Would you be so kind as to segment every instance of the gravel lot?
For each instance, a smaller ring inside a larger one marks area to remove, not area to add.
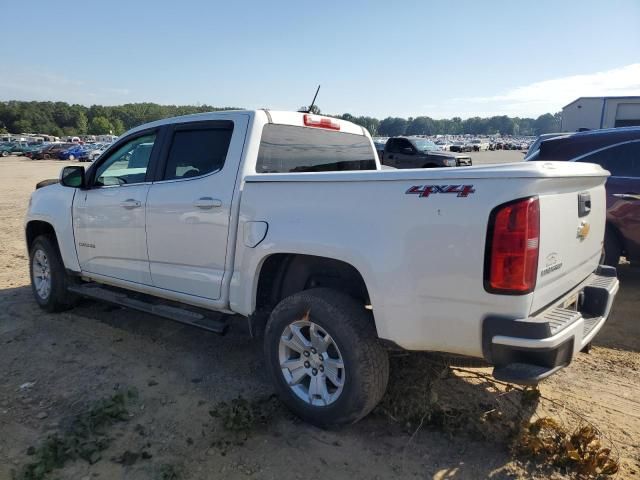
[[[418,390],[434,361],[421,355],[394,358],[393,385],[384,403],[391,408],[380,409],[356,425],[338,430],[322,431],[294,419],[271,398],[272,391],[264,371],[260,343],[249,339],[245,323],[239,319],[224,338],[143,314],[86,301],[72,311],[51,316],[38,309],[31,296],[21,222],[35,182],[56,176],[65,162],[35,161],[13,157],[0,159],[0,354],[0,480],[11,478],[11,472],[34,460],[28,447],[41,445],[47,436],[67,432],[76,417],[119,388],[136,388],[137,398],[128,405],[128,418],[105,429],[110,446],[90,462],[73,460],[47,478],[80,479],[206,479],[217,478],[296,479],[413,478],[454,479],[499,478],[569,478],[559,473],[536,469],[535,465],[513,459],[504,443],[493,436],[491,416],[464,419],[455,429],[401,420],[393,408],[405,392],[417,392],[417,403],[435,401],[431,392]],[[598,337],[590,354],[581,354],[573,364],[541,385],[541,393],[559,404],[542,401],[525,412],[528,417],[550,414],[570,424],[570,408],[600,428],[620,455],[622,479],[640,478],[640,271],[626,264],[620,266],[621,290],[611,318]],[[438,375],[438,398],[452,413],[471,405],[493,412],[491,405],[499,405],[512,394],[468,373],[488,373],[487,368]],[[258,406],[249,431],[236,432],[223,427],[224,419],[214,417],[217,402],[231,400],[239,395]],[[474,164],[521,160],[520,152],[474,152]],[[479,432],[464,428],[467,424],[481,424]]]

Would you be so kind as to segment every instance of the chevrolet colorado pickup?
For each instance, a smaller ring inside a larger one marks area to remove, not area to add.
[[[310,114],[261,110],[201,114],[163,120],[137,127],[121,137],[87,169],[79,165],[64,167],[58,180],[41,182],[31,197],[25,224],[33,294],[38,304],[48,312],[70,308],[78,296],[105,300],[219,332],[237,315],[247,317],[251,334],[263,336],[265,363],[279,396],[298,416],[319,426],[355,422],[373,409],[385,391],[389,373],[387,352],[389,348],[443,352],[480,358],[493,365],[495,378],[526,384],[535,383],[563,367],[591,342],[606,320],[618,288],[615,268],[599,265],[605,228],[605,182],[609,174],[598,165],[561,162],[530,162],[506,165],[453,168],[382,170],[368,132],[354,123]]]

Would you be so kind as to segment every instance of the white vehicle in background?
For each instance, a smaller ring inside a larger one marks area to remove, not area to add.
[[[137,127],[121,137],[86,170],[80,164],[63,168],[59,181],[42,182],[30,199],[25,225],[33,295],[43,310],[57,311],[72,307],[76,296],[100,299],[222,333],[237,314],[247,318],[251,334],[264,337],[265,366],[281,399],[301,418],[322,426],[355,422],[372,410],[384,394],[389,374],[387,348],[446,352],[483,359],[494,366],[493,376],[506,381],[532,385],[569,364],[605,324],[618,288],[615,268],[599,265],[605,228],[605,182],[609,173],[597,165],[563,162],[533,162],[458,168],[382,170],[367,130],[350,122],[303,113],[260,110],[217,112],[166,119]]]
[[[489,149],[490,144],[488,140],[486,139],[473,139],[469,142],[472,147],[474,151],[488,151]]]
[[[94,161],[103,153],[104,153],[110,144],[96,144],[89,146],[92,147],[88,150],[86,158],[89,162],[93,162]]]

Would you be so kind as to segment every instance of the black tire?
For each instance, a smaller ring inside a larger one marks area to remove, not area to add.
[[[607,229],[605,233],[604,247],[603,262],[606,265],[617,267],[619,263],[622,252],[622,247],[619,239],[617,235],[611,230]]]
[[[29,254],[29,266],[32,290],[35,300],[42,309],[49,312],[56,312],[66,310],[73,307],[76,297],[68,292],[67,288],[71,280],[66,272],[56,243],[52,236],[42,235],[36,238],[31,246]],[[50,290],[48,295],[41,295],[36,286],[36,281],[34,277],[34,258],[39,250],[45,255],[48,263],[50,282]]]
[[[363,304],[344,294],[328,288],[317,288],[299,292],[284,299],[278,304],[271,314],[265,330],[264,342],[266,365],[279,397],[297,416],[310,423],[320,427],[351,424],[366,416],[381,400],[387,387],[389,372],[389,362],[387,353],[378,340],[371,313],[365,309]],[[336,399],[327,405],[321,406],[312,405],[297,396],[287,382],[280,366],[279,353],[280,340],[287,327],[294,322],[306,318],[330,335],[340,352],[344,366],[344,382],[342,391]]]
[[[1,156],[3,157],[7,157],[9,155],[7,151],[2,151]]]

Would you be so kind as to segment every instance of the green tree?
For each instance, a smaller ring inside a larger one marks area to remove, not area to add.
[[[114,128],[109,120],[105,117],[101,116],[97,116],[92,119],[90,125],[89,132],[94,135],[108,134],[114,130]]]
[[[88,122],[87,115],[82,111],[81,110],[78,114],[76,121],[76,127],[79,134],[83,135],[87,133],[88,129]]]
[[[124,124],[118,117],[111,121],[113,128],[113,134],[118,136],[123,134],[126,130]]]
[[[395,136],[404,135],[406,131],[408,123],[406,119],[397,117],[387,117],[380,122],[378,129],[378,133],[383,136]]]
[[[560,130],[559,118],[558,114],[554,115],[548,113],[539,116],[534,122],[533,125],[536,136],[537,135],[556,132]]]

